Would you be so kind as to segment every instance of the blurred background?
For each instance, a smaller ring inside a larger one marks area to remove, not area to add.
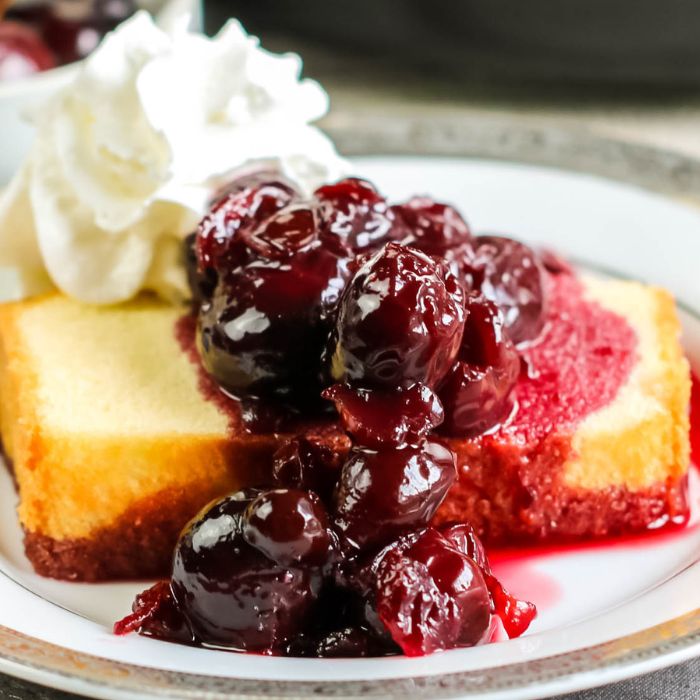
[[[163,22],[184,10],[195,13],[194,22],[213,34],[230,16],[236,17],[272,51],[294,50],[304,57],[306,75],[319,79],[331,96],[332,112],[323,124],[345,152],[418,150],[447,153],[457,145],[462,154],[517,157],[548,162],[542,139],[556,138],[578,144],[568,161],[581,169],[596,170],[587,159],[586,135],[616,142],[608,150],[627,143],[668,153],[665,177],[686,178],[685,188],[700,191],[700,171],[688,173],[687,157],[700,160],[700,2],[694,0],[355,0],[45,0],[0,0],[7,13],[0,26],[0,134],[14,134],[2,142],[4,159],[0,166],[0,183],[9,176],[32,136],[17,116],[32,101],[55,89],[70,72],[71,62],[88,54],[106,32],[141,6],[152,10]],[[644,153],[635,151],[640,171],[644,171]],[[24,78],[42,73],[30,89]],[[645,174],[645,185],[655,175]]]
[[[236,16],[271,49],[301,52],[308,74],[319,79],[331,94],[334,113],[329,123],[333,129],[341,118],[348,121],[424,119],[428,115],[438,123],[452,123],[461,117],[518,118],[524,123],[594,131],[600,134],[700,156],[700,3],[695,0],[443,0],[304,0],[292,3],[281,0],[209,0],[205,3],[207,31],[214,32],[228,16]]]

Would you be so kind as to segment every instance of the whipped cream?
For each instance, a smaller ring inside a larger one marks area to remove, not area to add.
[[[261,49],[256,38],[248,36],[237,21],[229,22],[214,39],[186,31],[186,20],[170,34],[158,28],[147,13],[139,12],[113,32],[82,65],[74,81],[49,101],[36,116],[36,141],[26,161],[0,200],[0,266],[6,270],[0,294],[5,298],[21,298],[55,287],[83,302],[100,304],[124,301],[147,289],[173,300],[188,294],[179,241],[196,227],[214,190],[234,172],[261,164],[277,168],[307,194],[322,182],[339,178],[347,168],[328,138],[310,123],[327,113],[328,96],[316,82],[300,79],[301,61],[297,55],[274,55]]]

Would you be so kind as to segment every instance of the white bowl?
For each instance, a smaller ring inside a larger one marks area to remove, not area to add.
[[[18,168],[30,147],[33,137],[33,129],[26,117],[27,112],[33,107],[45,101],[51,94],[71,80],[79,65],[77,62],[18,80],[0,83],[0,149],[2,156],[0,163],[0,184],[7,182]],[[190,14],[193,28],[201,28],[202,19],[201,0],[168,0],[164,1],[142,0],[137,4],[152,11],[160,25],[167,27],[177,17],[185,13]]]

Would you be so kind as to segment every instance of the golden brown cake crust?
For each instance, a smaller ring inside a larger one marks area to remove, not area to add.
[[[38,406],[42,394],[23,325],[30,311],[64,314],[62,323],[82,322],[82,311],[55,297],[0,306],[0,429],[9,457],[15,461],[27,555],[39,573],[58,578],[89,581],[166,575],[173,545],[184,523],[211,499],[245,485],[265,482],[271,454],[285,435],[246,435],[239,427],[233,431],[197,389],[198,369],[184,354],[174,338],[176,309],[153,309],[153,318],[167,338],[157,349],[166,364],[178,367],[171,380],[181,382],[182,400],[198,407],[199,431],[179,429],[161,434],[84,434],[77,428],[73,433],[41,419]],[[639,391],[661,410],[611,433],[597,430],[550,434],[538,445],[499,444],[494,436],[452,442],[458,456],[460,478],[438,515],[442,521],[469,519],[492,542],[521,539],[592,536],[642,529],[653,521],[683,514],[688,452],[688,368],[677,339],[678,323],[672,299],[664,292],[622,282],[643,295],[651,325],[661,342],[657,350],[658,368],[640,378]],[[600,439],[620,463],[614,470],[600,465]],[[35,341],[34,354],[53,349]],[[134,314],[148,312],[147,303],[134,306]],[[81,325],[80,342],[93,331]],[[119,320],[122,330],[130,325],[130,317]],[[178,405],[167,404],[168,420]],[[135,335],[150,333],[150,322]],[[607,474],[600,489],[597,485],[603,471]],[[129,365],[120,368],[123,376],[129,375]],[[210,429],[212,410],[216,425]],[[108,309],[91,314],[111,314]]]

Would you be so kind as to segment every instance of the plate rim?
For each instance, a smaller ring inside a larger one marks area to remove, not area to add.
[[[203,675],[140,666],[68,649],[0,625],[0,673],[49,687],[99,698],[133,698],[156,697],[221,699],[230,697],[283,699],[317,697],[358,699],[362,697],[408,697],[418,699],[473,697],[487,695],[494,700],[541,698],[612,683],[666,667],[700,656],[700,608],[655,626],[596,645],[535,660],[486,669],[393,679],[342,681],[279,681]],[[480,119],[455,122],[447,132],[439,124],[433,132],[425,119],[424,127],[394,139],[378,141],[376,131],[365,133],[356,125],[347,129],[328,128],[346,154],[359,157],[400,156],[470,158],[532,165],[597,176],[687,200],[683,204],[692,206],[690,191],[700,184],[700,161],[676,152],[565,129],[531,127],[506,118],[495,124]],[[682,309],[700,321],[700,312],[685,301]],[[571,161],[586,148],[588,153],[583,165]],[[464,138],[465,133],[477,126],[478,134]]]

